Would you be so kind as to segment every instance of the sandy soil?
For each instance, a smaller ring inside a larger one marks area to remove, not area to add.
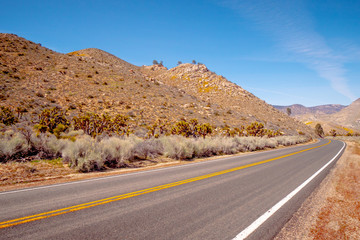
[[[332,239],[360,239],[360,144],[353,142],[347,142],[348,145],[345,152],[328,175],[320,185],[303,204],[281,231],[275,239],[277,240],[292,239],[300,239],[304,240],[311,239],[327,240]]]

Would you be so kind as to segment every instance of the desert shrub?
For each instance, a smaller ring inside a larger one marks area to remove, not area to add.
[[[74,142],[78,136],[82,136],[84,133],[84,131],[82,130],[78,130],[68,129],[68,131],[67,132],[63,132],[60,134],[60,138],[62,139],[66,139],[70,140]]]
[[[161,155],[163,155],[164,151],[163,143],[160,140],[156,139],[149,139],[147,140],[138,142],[134,147],[132,152],[134,160],[135,159],[140,159],[155,158]]]
[[[234,138],[218,137],[210,137],[205,139],[203,138],[193,139],[194,151],[194,157],[208,157],[216,155],[229,154],[233,154],[238,152],[236,141],[234,141]]]
[[[193,132],[192,131],[189,123],[183,120],[181,120],[175,124],[171,130],[171,133],[174,135],[180,135],[185,137],[189,137],[191,136]]]
[[[235,140],[237,143],[237,147],[238,151],[252,151],[261,150],[267,148],[274,148],[278,146],[278,144],[276,140],[276,138],[272,138],[262,137],[264,138],[258,137],[236,137]]]
[[[169,136],[165,137],[162,137],[158,139],[162,142],[164,149],[164,155],[170,158],[183,160],[186,159],[192,159],[194,156],[194,142],[193,144],[194,139],[192,139],[180,136]]]
[[[27,143],[26,139],[19,133],[16,132],[12,130],[8,130],[0,135],[0,162],[5,162],[9,160],[18,159],[26,156],[28,152],[30,147]]]
[[[239,152],[251,151],[255,151],[256,149],[256,147],[254,137],[235,137],[234,140],[236,143],[237,148]]]
[[[116,133],[121,136],[126,134],[128,137],[131,132],[132,132],[129,127],[128,124],[129,118],[130,117],[126,116],[120,114],[117,114],[112,121],[111,130],[112,131]]]
[[[31,140],[32,137],[34,133],[33,128],[30,122],[21,122],[23,123],[18,123],[16,126],[17,131],[24,137],[28,145],[30,146]]]
[[[287,146],[306,141],[309,140],[305,137],[291,136],[283,136],[271,138],[265,137],[212,137],[204,139],[202,138],[188,138],[181,136],[170,136],[159,138],[164,147],[164,155],[170,158],[177,159],[191,159],[195,157],[208,157],[216,155],[228,154],[232,154],[240,152],[261,150],[267,148],[274,148],[279,145],[283,145]]]
[[[125,166],[131,161],[146,159],[151,159],[163,155],[173,159],[188,160],[197,157],[207,157],[215,155],[230,154],[246,151],[253,151],[268,148],[273,148],[279,145],[283,145],[287,146],[309,140],[303,136],[283,136],[271,138],[265,137],[222,137],[194,138],[178,135],[164,136],[157,138],[144,139],[133,136],[129,137],[119,136],[98,135],[95,139],[85,133],[81,130],[72,130],[65,133],[61,133],[59,138],[52,134],[46,133],[34,134],[31,129],[26,129],[21,133],[20,126],[25,127],[18,124],[16,128],[4,130],[0,134],[0,161],[3,162],[10,160],[23,158],[29,156],[35,156],[41,159],[51,159],[60,157],[72,167],[81,172],[86,172],[100,170],[108,167],[112,168]]]
[[[204,139],[204,138],[202,139],[198,139],[194,149],[195,156],[199,158],[204,157],[208,157],[219,154],[218,153],[218,146],[219,146],[214,138],[208,138]]]
[[[65,162],[69,163],[70,166],[76,169],[81,172],[88,172],[96,170],[102,170],[104,166],[104,161],[101,155],[101,149],[99,143],[94,139],[89,136],[85,135],[70,144],[67,144],[65,148],[62,151],[62,156]]]
[[[16,107],[15,111],[17,114],[17,118],[20,119],[21,119],[24,113],[28,112],[26,108],[22,107]]]
[[[240,128],[235,127],[234,130],[236,135],[240,137],[245,136],[245,130],[244,126],[240,126]]]
[[[171,134],[176,135],[180,135],[186,137],[201,137],[205,138],[207,136],[212,134],[214,130],[214,129],[211,125],[207,123],[199,124],[198,120],[196,119],[192,119],[188,122],[184,119],[182,119],[182,120],[178,122],[173,126],[171,130]]]
[[[98,135],[102,134],[103,132],[107,130],[108,126],[111,124],[111,120],[110,116],[106,114],[100,115],[93,113],[87,113],[76,118],[75,116],[73,119],[73,125],[75,130],[83,130],[86,134],[91,136],[94,138]]]
[[[248,136],[252,136],[259,137],[265,136],[267,131],[262,123],[254,122],[250,124],[252,125],[247,126],[246,131]]]
[[[266,129],[266,135],[264,135],[270,138],[280,136],[284,135],[283,134],[280,130],[276,130],[276,131],[270,129]]]
[[[39,123],[35,125],[35,129],[42,133],[48,132],[56,134],[57,137],[70,126],[70,122],[67,120],[66,116],[66,112],[57,107],[56,107],[49,109],[45,109],[40,113],[39,118]]]
[[[278,141],[274,138],[265,138],[266,142],[265,140],[265,147],[268,148],[276,148],[278,145]]]
[[[88,172],[96,170],[101,170],[107,167],[111,168],[124,166],[131,160],[152,158],[162,154],[161,147],[162,147],[160,142],[156,140],[145,140],[134,137],[127,137],[123,138],[112,136],[114,137],[106,137],[100,140],[92,138],[87,135],[83,135],[74,142],[67,141],[68,143],[62,151],[62,156],[65,162],[69,162],[69,165],[81,172]]]
[[[207,136],[212,134],[214,130],[214,127],[209,124],[210,123],[206,123],[196,126],[196,130],[198,135],[204,138]]]
[[[32,134],[30,143],[31,151],[31,155],[36,155],[38,158],[43,159],[51,159],[61,157],[61,153],[63,149],[67,146],[67,141],[63,139],[59,139],[53,135],[46,133],[40,133],[42,134],[33,135]]]
[[[155,133],[157,129],[158,125],[159,124],[155,123],[151,125],[146,127],[148,131],[147,134],[147,138],[151,138],[156,136],[156,138],[160,135],[156,134]]]
[[[279,145],[287,146],[295,144],[295,139],[291,138],[287,136],[283,136],[285,137],[280,137],[276,139]]]
[[[134,138],[135,137],[122,139],[118,137],[109,137],[111,138],[104,139],[101,141],[102,149],[102,157],[104,160],[104,165],[108,167],[120,167],[125,165],[127,161],[131,159],[132,157],[133,149],[136,144],[139,140]]]
[[[147,138],[153,138],[153,137],[157,138],[161,135],[170,135],[170,129],[169,131],[170,126],[168,122],[160,119],[158,119],[155,123],[151,125],[146,127],[148,131],[146,135]]]
[[[128,125],[129,117],[125,116],[119,114],[112,118],[107,114],[103,114],[101,115],[93,113],[87,113],[73,118],[73,125],[75,130],[83,130],[87,134],[94,138],[104,133],[115,133],[122,136],[126,134],[128,137],[132,132]]]
[[[37,91],[36,96],[43,98],[44,96],[44,94],[40,92],[38,92]]]
[[[0,161],[4,162],[9,160],[28,159],[28,157],[35,157],[41,159],[51,159],[61,157],[61,152],[65,147],[67,143],[65,140],[56,138],[53,134],[45,133],[35,134],[30,126],[23,124],[18,126],[6,131],[0,135]]]
[[[234,140],[234,138],[225,138],[220,137],[216,138],[217,141],[215,142],[218,142],[219,146],[217,150],[217,155],[226,154],[233,154],[238,152],[236,147],[236,143]]]
[[[0,109],[0,123],[2,123],[8,126],[11,125],[12,125],[18,122],[18,118],[14,115],[13,111],[8,107],[6,107],[2,106]]]
[[[330,130],[329,135],[330,133],[330,136],[336,137],[337,133],[335,129],[331,129],[333,130]]]
[[[236,133],[235,130],[231,129],[231,127],[229,125],[225,124],[226,125],[222,127],[222,135],[226,137],[234,137]]]
[[[303,136],[280,136],[275,138],[277,141],[279,145],[287,146],[294,145],[296,144],[305,142],[311,140],[307,137]]]

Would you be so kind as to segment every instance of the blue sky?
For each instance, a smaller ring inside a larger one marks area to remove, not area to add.
[[[187,62],[194,60],[206,64],[209,69],[223,76],[271,104],[286,105],[297,103],[309,106],[324,104],[349,104],[360,96],[360,0],[285,1],[247,0],[150,1],[146,0],[112,1],[68,1],[42,0],[44,1],[1,1],[0,32],[13,33],[59,52],[65,53],[86,48],[95,47],[109,52],[135,65],[150,65],[154,59],[163,61],[167,68],[175,67],[178,61]]]

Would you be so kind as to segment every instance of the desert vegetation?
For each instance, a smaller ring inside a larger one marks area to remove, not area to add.
[[[0,162],[37,160],[38,159],[56,159],[60,158],[71,167],[81,172],[86,172],[114,168],[125,167],[136,161],[154,159],[160,157],[181,160],[188,160],[205,157],[274,148],[280,145],[286,146],[308,141],[306,136],[281,136],[282,132],[266,129],[262,123],[255,122],[247,126],[241,126],[237,128],[232,128],[226,124],[221,127],[215,127],[207,123],[201,123],[196,119],[187,120],[183,117],[179,122],[171,123],[160,120],[152,124],[136,123],[127,116],[119,115],[112,116],[105,114],[86,113],[70,117],[63,109],[55,108],[45,109],[38,115],[36,122],[23,121],[19,122],[13,111],[9,108],[2,108],[0,114],[2,121],[0,132]]]

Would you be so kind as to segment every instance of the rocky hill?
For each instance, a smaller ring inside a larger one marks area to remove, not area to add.
[[[157,119],[173,123],[183,118],[188,119],[196,118],[201,122],[207,122],[217,126],[227,125],[237,127],[256,121],[264,123],[267,128],[282,131],[287,134],[297,134],[301,131],[312,136],[313,130],[309,127],[279,111],[227,79],[212,72],[204,64],[182,64],[169,70],[161,65],[144,66],[140,67],[131,64],[113,55],[98,49],[86,49],[64,54],[55,52],[42,46],[12,34],[0,34],[0,106],[24,107],[27,112],[22,119],[36,120],[36,116],[45,108],[56,106],[67,109],[69,115],[76,115],[82,112],[89,112],[114,114],[118,113],[128,115],[139,127],[154,123]]]
[[[330,120],[336,123],[344,126],[350,128],[360,131],[360,98],[359,98],[348,106],[340,111],[329,116]]]

